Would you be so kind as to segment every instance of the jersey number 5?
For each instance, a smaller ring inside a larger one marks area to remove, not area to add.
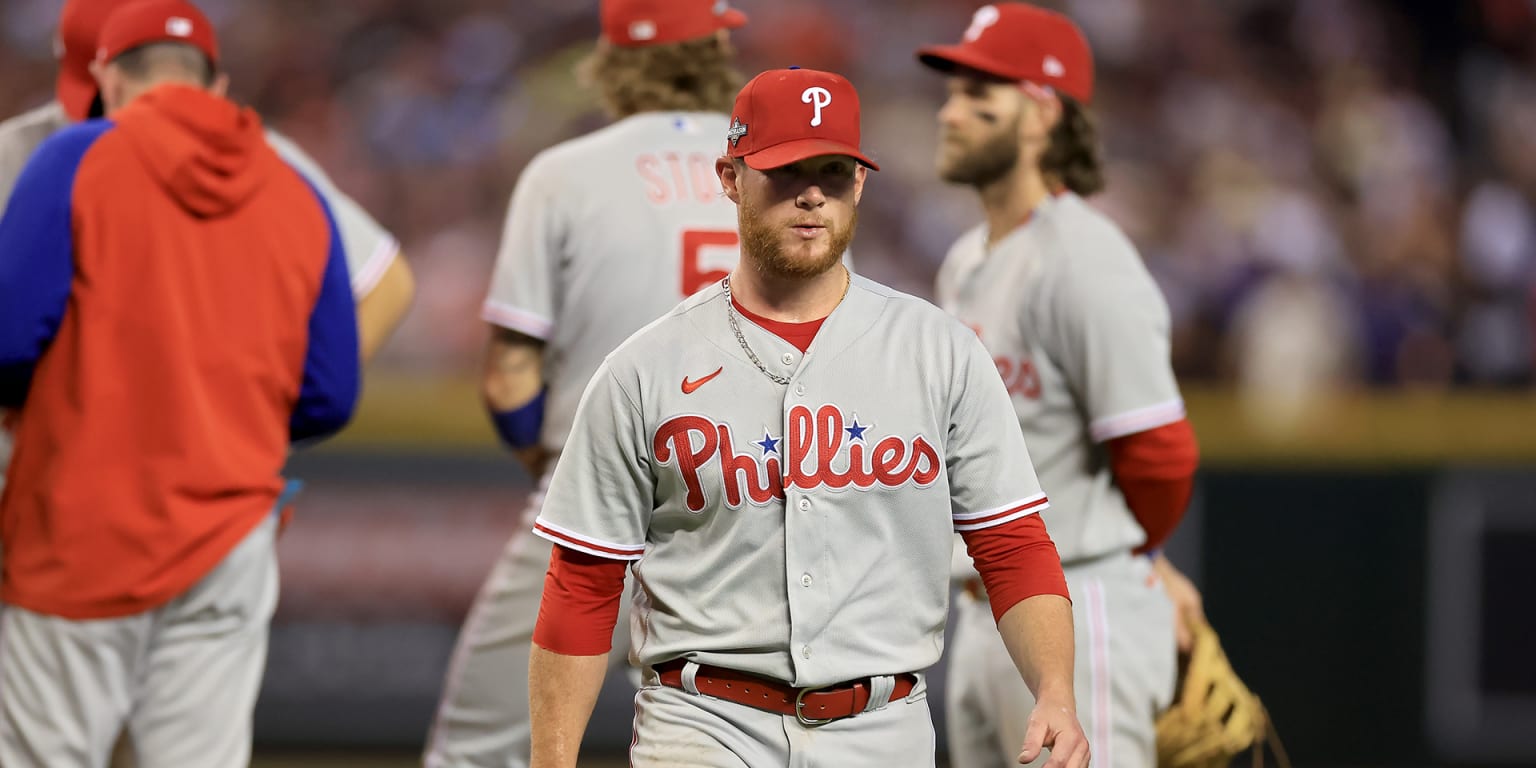
[[[739,237],[737,232],[733,230],[690,229],[682,232],[681,288],[683,296],[689,296],[711,283],[720,281],[728,275],[729,269],[707,269],[703,263],[703,252],[706,247],[739,249]]]

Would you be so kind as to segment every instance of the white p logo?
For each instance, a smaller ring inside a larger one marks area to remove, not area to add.
[[[818,127],[822,122],[822,109],[830,104],[832,99],[830,92],[826,88],[815,86],[806,89],[802,94],[801,99],[803,103],[814,105],[814,115],[809,124],[813,127]]]
[[[987,5],[978,9],[974,14],[970,25],[964,34],[963,39],[967,42],[973,42],[980,37],[985,30],[998,22],[1000,15],[998,9],[992,5]]]

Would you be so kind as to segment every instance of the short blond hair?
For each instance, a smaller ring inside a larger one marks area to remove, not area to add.
[[[680,42],[636,47],[621,47],[602,42],[577,65],[576,73],[581,84],[598,90],[606,111],[615,119],[649,111],[711,111],[729,113],[743,77],[733,67],[734,50],[723,37],[712,35]]]

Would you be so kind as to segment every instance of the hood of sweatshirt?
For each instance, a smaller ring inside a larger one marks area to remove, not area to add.
[[[242,108],[224,98],[195,87],[175,84],[159,86],[141,95],[112,117],[118,130],[128,138],[142,162],[168,194],[192,214],[204,218],[222,217],[238,209],[264,185],[275,166],[266,160],[270,154],[260,119],[250,108]]]

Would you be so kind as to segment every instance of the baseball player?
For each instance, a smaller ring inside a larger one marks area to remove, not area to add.
[[[320,193],[267,146],[258,116],[225,100],[215,35],[207,19],[184,0],[144,0],[119,7],[102,25],[94,70],[107,118],[63,129],[44,141],[24,167],[0,226],[0,404],[19,409],[15,452],[0,507],[4,554],[0,617],[0,766],[103,766],[121,729],[128,727],[139,766],[245,766],[249,759],[252,713],[265,662],[268,626],[278,591],[274,542],[283,464],[292,441],[319,439],[343,427],[356,405],[360,374],[357,320],[338,228]]]
[[[1172,696],[1176,665],[1173,609],[1152,574],[1154,563],[1138,554],[1154,550],[1173,531],[1189,500],[1198,451],[1169,362],[1169,309],[1132,245],[1116,226],[1082,199],[1103,187],[1092,121],[1086,111],[1094,90],[1090,47],[1069,19],[1024,3],[999,3],[978,9],[959,44],[922,48],[919,60],[948,76],[948,98],[939,113],[938,172],[944,180],[976,189],[987,220],[955,242],[939,273],[936,293],[942,306],[975,330],[996,362],[1053,507],[1044,513],[1071,588],[1076,636],[1076,697],[1099,764],[1118,767],[1155,766],[1154,719]],[[1008,763],[1024,715],[1036,705],[1028,689],[1001,675],[1005,649],[985,627],[987,590],[979,580],[969,579],[954,639],[949,707],[953,764],[961,768],[991,767]]]
[[[1071,697],[1071,613],[1055,550],[1036,512],[1046,507],[1021,435],[1011,422],[1007,393],[976,336],[929,304],[852,275],[838,261],[855,233],[856,209],[872,161],[859,148],[859,98],[849,81],[824,71],[789,69],[764,72],[741,89],[716,169],[727,197],[737,205],[742,261],[735,270],[628,339],[604,361],[585,391],[534,530],[555,545],[529,663],[534,767],[572,767],[607,665],[606,655],[628,569],[636,580],[631,639],[645,682],[637,696],[631,764],[637,766],[934,765],[934,739],[922,671],[940,658],[953,531],[961,531],[992,596],[993,609],[1021,677],[1043,702],[1025,725],[1021,760],[1053,747],[1051,766],[1085,766],[1089,755]]]
[[[266,137],[276,151],[322,191],[341,231],[356,301],[363,360],[371,359],[404,317],[414,294],[413,276],[405,259],[399,256],[398,242],[353,200],[340,191],[317,164],[287,138],[269,129]],[[61,13],[58,32],[59,70],[54,101],[0,123],[0,211],[4,210],[24,164],[43,140],[76,122],[102,114],[97,84],[89,69],[96,54],[99,31],[106,16],[126,0],[66,0]],[[9,431],[0,412],[0,469],[5,466],[9,452]]]
[[[484,396],[500,436],[537,478],[552,466],[569,433],[579,396],[604,357],[635,331],[668,311],[682,298],[720,280],[737,260],[735,208],[721,195],[713,168],[729,121],[725,113],[741,79],[732,67],[728,31],[746,22],[744,14],[712,0],[606,0],[601,4],[602,36],[579,73],[599,89],[614,124],[540,153],[523,172],[513,196],[491,287],[481,313],[493,331],[483,366]],[[528,655],[552,545],[529,534],[512,538],[482,587],[460,633],[424,759],[429,768],[526,766],[529,758]],[[628,632],[618,632],[612,658],[617,665],[626,659]],[[540,495],[535,493],[527,513],[528,528],[537,512]]]

